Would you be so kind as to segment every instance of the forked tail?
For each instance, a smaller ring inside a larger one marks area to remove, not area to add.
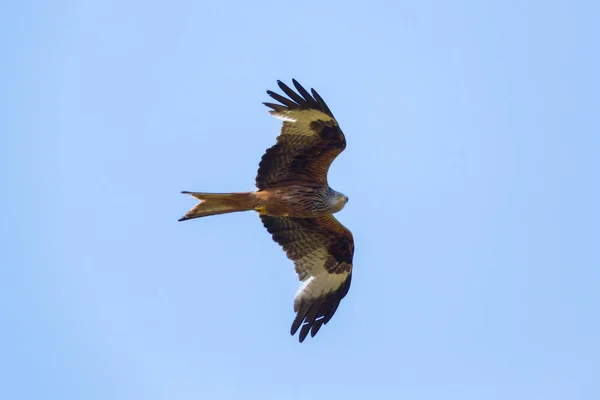
[[[257,203],[254,193],[250,192],[234,193],[214,193],[192,192],[183,191],[182,194],[188,194],[201,201],[183,216],[179,221],[214,215],[243,211],[253,210]]]

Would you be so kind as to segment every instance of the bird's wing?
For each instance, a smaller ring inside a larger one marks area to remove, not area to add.
[[[275,145],[268,149],[262,158],[256,178],[256,185],[260,190],[296,182],[327,184],[327,173],[332,161],[346,148],[346,140],[336,120],[326,104],[315,90],[311,89],[312,95],[295,80],[292,81],[298,93],[278,80],[279,87],[289,98],[270,91],[266,91],[270,96],[281,104],[263,103],[273,109],[269,112],[275,117],[284,121]]]
[[[328,323],[337,309],[340,302],[346,295],[350,287],[352,271],[352,261],[354,249],[352,233],[331,215],[317,218],[305,218],[275,217],[261,214],[261,220],[275,241],[281,245],[286,253],[288,258],[294,261],[296,271],[301,283],[294,300],[294,310],[297,315],[291,327],[292,336],[301,327],[299,337],[300,343],[304,340],[309,332],[314,336],[323,324]]]

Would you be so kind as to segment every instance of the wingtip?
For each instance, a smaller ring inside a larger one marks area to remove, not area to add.
[[[279,80],[277,80],[277,83],[279,87],[283,92],[289,96],[292,101],[294,101],[294,98],[290,96],[291,95],[287,92],[291,91],[291,90],[288,85],[286,85],[283,81]]]
[[[306,339],[307,335],[303,335],[301,331],[298,338],[299,342],[300,343],[304,343],[302,342]],[[291,336],[293,336],[295,332],[291,334],[293,335]]]
[[[308,335],[310,331],[310,325],[308,324],[306,324],[302,326],[299,336],[299,340],[301,344],[304,340],[305,340]]]
[[[300,90],[304,90],[304,88],[296,79],[292,79],[293,85],[297,88],[295,89],[302,91]]]
[[[295,335],[295,334],[301,325],[302,321],[297,316],[296,319],[294,321],[291,326],[290,333],[292,336]]]

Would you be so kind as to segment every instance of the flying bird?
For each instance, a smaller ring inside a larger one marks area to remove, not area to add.
[[[310,93],[294,79],[295,91],[281,81],[277,81],[279,88],[287,97],[269,90],[267,94],[280,104],[265,102],[271,115],[283,121],[281,131],[274,146],[267,149],[260,162],[256,180],[257,191],[251,192],[225,193],[183,192],[201,201],[182,217],[179,221],[220,214],[253,210],[258,212],[264,226],[294,263],[296,272],[301,283],[294,299],[294,309],[296,316],[291,327],[292,336],[300,329],[299,341],[303,342],[309,332],[313,338],[323,324],[327,324],[348,292],[351,283],[354,246],[353,235],[332,215],[348,204],[348,197],[330,187],[327,180],[328,169],[333,161],[346,147],[345,137],[330,109],[313,88]]]

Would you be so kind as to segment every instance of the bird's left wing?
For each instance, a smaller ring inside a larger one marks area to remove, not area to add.
[[[261,214],[261,220],[275,241],[281,245],[286,253],[288,258],[294,261],[296,271],[301,283],[294,300],[294,310],[297,314],[290,330],[293,336],[300,327],[299,341],[303,341],[309,333],[313,336],[319,331],[320,327],[328,322],[337,310],[340,302],[346,295],[350,287],[352,271],[352,261],[354,249],[352,233],[331,215],[317,218],[305,218],[275,217]]]

